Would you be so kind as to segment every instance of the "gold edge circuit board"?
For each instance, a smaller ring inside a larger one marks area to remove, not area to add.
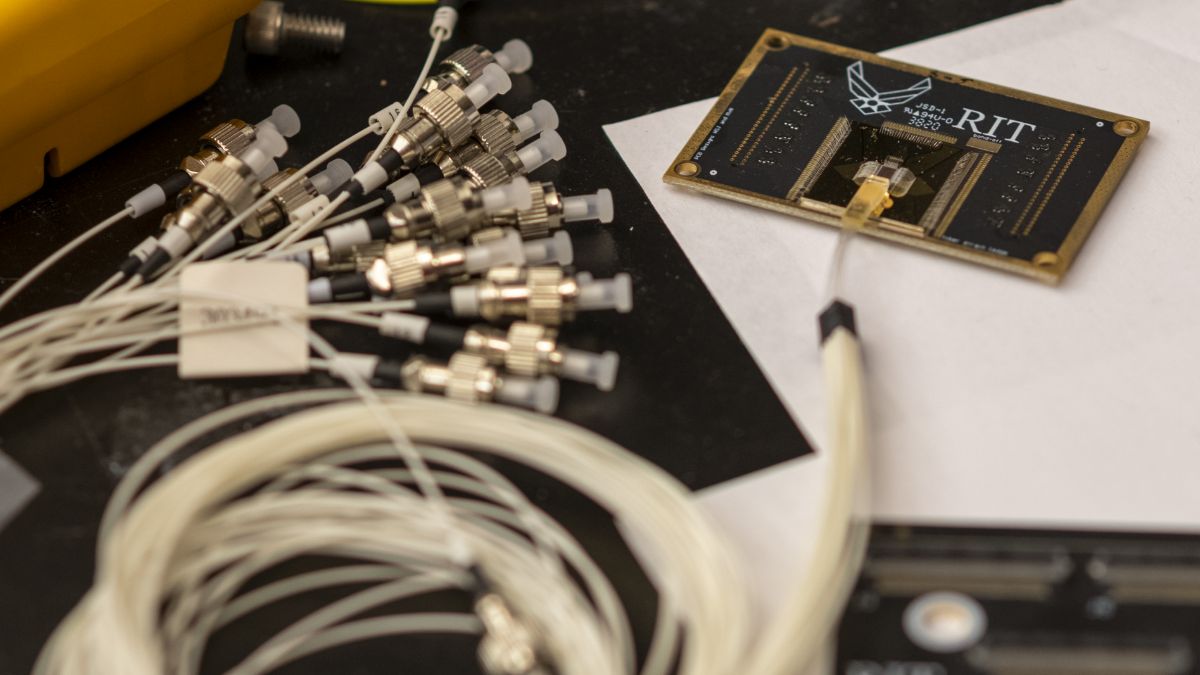
[[[768,28],[727,85],[718,100],[663,177],[668,183],[836,226],[868,163],[888,161],[908,169],[906,182],[890,208],[868,222],[863,233],[1054,283],[1058,283],[1073,261],[1149,130],[1149,122],[909,64]]]

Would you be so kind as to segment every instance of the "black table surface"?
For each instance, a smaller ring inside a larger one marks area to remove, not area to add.
[[[585,225],[573,229],[578,267],[601,277],[628,270],[635,283],[635,311],[630,315],[597,314],[583,317],[565,331],[572,346],[617,350],[623,359],[618,387],[609,395],[566,383],[559,416],[597,431],[655,462],[692,488],[704,487],[811,451],[807,443],[601,129],[604,125],[717,94],[764,28],[773,27],[876,52],[1041,4],[1043,0],[943,0],[935,2],[864,0],[758,0],[751,2],[643,0],[484,0],[466,10],[450,48],[475,42],[495,47],[516,36],[531,44],[536,63],[499,105],[516,114],[541,97],[556,104],[570,155],[534,177],[554,181],[568,194],[611,187],[618,217],[612,225]],[[324,376],[237,380],[180,381],[171,369],[103,376],[30,397],[0,417],[0,446],[40,481],[43,490],[0,535],[0,675],[28,672],[44,639],[90,585],[96,527],[105,501],[124,471],[149,444],[191,419],[237,401],[287,389],[334,385]],[[203,131],[228,118],[261,119],[278,103],[290,103],[304,124],[283,164],[295,166],[360,128],[368,115],[406,93],[427,49],[430,8],[294,0],[288,8],[342,16],[349,26],[346,49],[338,59],[247,57],[236,34],[224,72],[216,86],[76,170],[0,214],[0,289],[82,230],[119,209],[130,194],[167,175]],[[157,215],[117,226],[54,269],[0,314],[0,323],[78,299],[109,276],[128,250],[154,230]],[[565,489],[525,475],[539,503],[570,525],[619,584],[643,646],[653,611],[653,595],[603,515]],[[412,667],[471,673],[470,651],[454,641],[424,640],[421,650],[375,646],[302,660],[281,672],[383,672]],[[396,346],[361,330],[320,326],[320,330],[343,350],[395,352]],[[210,672],[253,643],[248,630],[217,637]],[[356,165],[366,147],[345,154]]]

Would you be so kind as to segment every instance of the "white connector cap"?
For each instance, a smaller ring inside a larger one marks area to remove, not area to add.
[[[130,217],[135,219],[165,204],[167,198],[164,189],[158,184],[154,184],[133,195],[125,204],[126,208],[131,209]]]
[[[490,213],[509,210],[524,210],[532,207],[532,198],[529,181],[523,177],[516,177],[510,183],[485,189],[480,194],[484,211]]]
[[[494,53],[494,58],[497,64],[507,72],[514,74],[520,74],[529,70],[533,64],[533,54],[527,43],[519,39],[514,39],[505,43],[502,48]]]
[[[627,313],[631,311],[633,302],[631,277],[624,272],[611,279],[603,280],[592,280],[585,283],[581,282],[579,295],[576,302],[578,310],[597,310],[614,309],[620,313]]]
[[[266,125],[271,125],[281,136],[289,138],[297,134],[301,128],[300,116],[290,105],[283,104],[274,108],[271,115],[259,123],[255,128],[257,133]]]
[[[288,143],[272,124],[262,124],[256,130],[256,140],[238,157],[261,179],[277,173],[278,169],[273,160],[284,155],[288,149]]]
[[[374,376],[380,360],[379,355],[357,353],[339,352],[333,358],[330,364],[330,373],[343,380],[347,380],[355,375],[362,380],[370,381]]]
[[[611,190],[601,189],[594,194],[571,196],[563,199],[563,221],[568,222],[573,222],[589,220],[597,220],[602,223],[611,223],[614,216],[614,208]]]
[[[308,299],[310,303],[315,304],[332,302],[333,298],[333,290],[331,281],[329,277],[320,277],[310,281],[307,287]]]
[[[566,156],[567,152],[565,144],[559,134],[553,130],[549,130],[541,134],[537,140],[515,151],[525,174],[531,173],[551,160],[561,160]]]
[[[609,351],[599,354],[579,350],[563,349],[563,360],[561,366],[561,375],[566,378],[582,382],[593,384],[602,391],[611,391],[615,384],[619,362],[619,355],[615,352]]]
[[[237,246],[237,238],[233,232],[227,232],[204,252],[202,256],[203,260],[210,260],[220,256],[236,248]]]
[[[447,40],[452,35],[458,20],[458,12],[453,6],[440,6],[435,12],[433,20],[430,27],[430,36],[435,39]]]
[[[355,246],[369,243],[373,239],[370,227],[366,220],[361,218],[326,229],[323,235],[331,253],[338,253],[349,250]]]
[[[289,222],[296,223],[303,223],[316,216],[318,212],[322,211],[328,207],[330,203],[328,196],[322,194],[300,205],[288,213]]]
[[[137,246],[130,250],[129,255],[143,261],[158,247],[158,240],[155,236],[150,236],[137,245]]]
[[[165,230],[157,239],[157,247],[167,252],[170,256],[172,260],[177,260],[190,250],[195,243],[190,233],[177,225],[172,225]]]
[[[342,159],[338,158],[330,161],[324,170],[312,176],[310,180],[316,190],[322,195],[328,195],[334,190],[348,181],[353,176],[354,171],[350,164]]]
[[[421,344],[425,342],[426,334],[431,322],[429,318],[423,316],[396,312],[387,312],[382,314],[379,331],[382,335],[402,340],[416,344]]]
[[[464,93],[477,110],[481,108],[487,103],[497,96],[508,92],[511,88],[511,80],[507,72],[497,64],[490,64],[484,68],[481,76],[465,88]]]
[[[524,244],[525,264],[529,266],[550,265],[550,264],[569,265],[573,262],[573,248],[570,236],[565,231],[557,231],[554,236],[525,242]]]
[[[418,195],[421,188],[420,181],[416,175],[410,173],[393,182],[386,186],[387,191],[391,193],[396,202],[404,202]]]
[[[353,179],[361,186],[364,194],[378,189],[388,183],[390,177],[388,171],[377,161],[369,161],[353,175]]]
[[[546,414],[552,414],[557,408],[559,396],[559,382],[551,376],[542,376],[537,379],[526,377],[507,375],[502,378],[501,386],[496,390],[496,400],[502,403],[528,408]]]
[[[459,285],[452,287],[450,291],[452,312],[457,317],[462,317],[466,318],[479,316],[480,312],[479,288],[474,285]]]
[[[505,236],[501,239],[465,248],[465,254],[464,267],[467,272],[473,274],[498,266],[507,265],[524,265],[524,249],[522,241],[518,233],[511,229],[506,231]]]
[[[516,143],[521,143],[545,131],[557,129],[559,123],[559,119],[556,109],[549,101],[539,100],[532,105],[529,111],[514,118],[513,121],[518,130],[519,136]]]

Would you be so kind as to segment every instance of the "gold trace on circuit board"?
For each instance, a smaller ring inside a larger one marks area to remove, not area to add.
[[[1076,134],[1071,133],[1065,141],[1018,219],[1011,228],[1010,235],[1030,236],[1048,202],[1085,142],[1086,138],[1079,137],[1065,163],[1061,161],[1076,138]],[[1034,206],[1035,202],[1039,202],[1039,196],[1041,200],[1032,216],[1022,229],[1021,225]],[[1048,182],[1050,185],[1049,189],[1042,193]]]
[[[920,231],[927,235],[933,234],[938,225],[944,221],[948,226],[949,220],[943,218],[952,199],[958,194],[964,200],[967,195],[959,191],[968,175],[980,157],[979,153],[969,152],[961,155],[933,199],[919,222]],[[970,184],[967,188],[967,193],[974,182]]]
[[[753,125],[730,157],[730,162],[740,166],[745,166],[757,149],[766,134],[776,121],[783,109],[787,106],[800,84],[806,77],[810,70],[810,66],[806,63],[804,70],[797,76],[798,68],[794,67],[790,69],[782,82],[758,116]],[[755,138],[751,144],[751,137]],[[763,124],[765,118],[767,124]],[[748,142],[750,147],[746,149]],[[769,112],[771,116],[767,118]]]
[[[893,202],[889,194],[889,179],[876,175],[866,177],[847,205],[840,219],[840,223],[844,228],[855,231],[861,230],[871,218],[878,217],[886,208],[890,208]]]
[[[944,144],[954,145],[959,141],[956,137],[889,121],[885,121],[880,128],[882,133],[897,138],[920,145],[937,148]]]
[[[846,117],[842,116],[834,124],[787,194],[787,199],[794,202],[810,190],[817,179],[826,169],[834,155],[849,135],[851,130],[851,125]]]
[[[1137,148],[1148,134],[1149,122],[1135,118],[897,61],[874,54],[768,28],[743,62],[703,121],[663,175],[664,181],[740,202],[800,217],[828,225],[839,226],[842,209],[808,199],[793,185],[786,199],[712,181],[701,174],[687,176],[676,172],[674,167],[692,159],[767,54],[796,47],[818,51],[960,86],[1087,116],[1106,123],[1112,132],[1122,137],[1121,145],[1057,251],[1042,257],[1042,264],[968,248],[940,238],[951,223],[998,146],[978,139],[967,140],[966,146],[989,153],[980,157],[931,236],[917,237],[870,225],[863,230],[864,234],[912,246],[958,259],[1028,276],[1050,284],[1057,284],[1078,253],[1131,162]]]
[[[934,237],[940,238],[944,235],[973,188],[980,178],[991,159],[992,155],[988,154],[980,155],[973,153],[979,158],[974,164],[974,168],[970,173],[960,190],[933,233]]]
[[[975,137],[971,137],[965,142],[965,146],[995,154],[1002,148],[1002,143],[991,141]]]

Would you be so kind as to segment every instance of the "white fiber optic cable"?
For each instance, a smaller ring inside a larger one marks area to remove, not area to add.
[[[378,145],[368,158],[368,163],[377,160],[387,147],[388,142],[407,116],[434,64],[437,53],[443,41],[449,37],[449,31],[442,27],[436,27],[431,33],[433,40],[429,52],[415,84],[405,102],[396,115],[389,128],[385,130]]]
[[[194,422],[161,442],[133,466],[115,493],[102,523],[96,585],[48,643],[35,672],[58,675],[85,664],[92,672],[151,673],[162,658],[180,675],[196,673],[208,632],[265,603],[347,579],[375,579],[371,585],[293,624],[250,656],[233,673],[257,675],[320,648],[395,632],[356,613],[425,588],[463,587],[464,577],[446,564],[447,551],[423,499],[384,486],[413,480],[404,470],[351,468],[362,461],[374,467],[392,448],[378,418],[346,391],[316,391],[282,395],[242,404]],[[690,500],[686,489],[645,461],[580,428],[532,414],[404,394],[379,393],[384,406],[426,459],[437,466],[434,478],[459,494],[451,500],[457,530],[469,539],[486,574],[513,609],[531,625],[552,665],[563,675],[603,675],[632,673],[631,633],[612,588],[566,531],[535,509],[491,467],[449,448],[466,448],[523,463],[575,487],[612,512],[640,539],[651,543],[665,586],[652,654],[675,654],[682,635],[684,675],[734,674],[749,643],[745,632],[748,610],[729,547]],[[277,408],[335,402],[287,417],[217,445],[192,458],[147,489],[140,487],[173,452],[219,427]],[[258,570],[307,551],[358,558],[350,570],[309,573],[242,597],[236,589]],[[398,615],[380,621],[409,621],[414,630],[449,631],[423,615]],[[272,488],[228,502],[227,498],[265,481]],[[558,566],[565,562],[580,573],[587,595]],[[661,675],[668,659],[658,658],[642,673]],[[177,599],[163,616],[157,608],[168,593]],[[462,615],[462,630],[479,631],[472,615]]]
[[[861,184],[841,217],[841,228],[832,258],[826,292],[828,303],[819,316],[822,356],[829,424],[828,444],[825,452],[826,484],[814,554],[804,575],[790,592],[785,611],[768,626],[755,650],[750,654],[746,671],[768,675],[791,675],[811,667],[834,631],[861,569],[869,537],[867,424],[862,357],[853,308],[841,299],[845,256],[853,235],[867,219],[891,205],[888,180],[873,175]]]
[[[7,305],[21,292],[53,265],[90,240],[132,214],[134,210],[133,207],[127,207],[97,224],[67,243],[26,273],[0,296],[0,309]]]

